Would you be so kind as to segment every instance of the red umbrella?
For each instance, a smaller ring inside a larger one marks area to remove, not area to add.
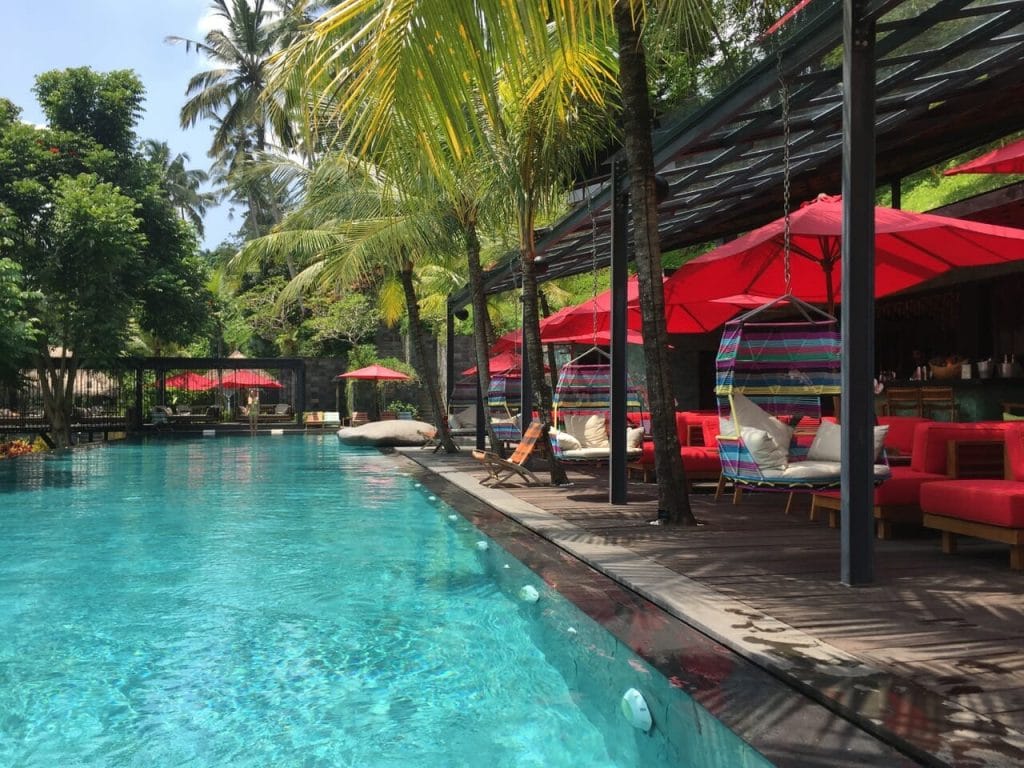
[[[1024,230],[882,207],[875,207],[875,296],[879,297],[904,290],[956,268],[980,266],[1024,259]],[[786,292],[783,251],[784,220],[778,219],[685,264],[666,281],[666,304],[712,300],[727,294],[748,293],[778,297]],[[815,200],[805,204],[791,215],[790,293],[808,302],[832,305],[840,294],[842,211],[841,198],[821,195]]]
[[[520,353],[506,351],[489,358],[489,370],[492,376],[498,375],[517,374],[521,373],[522,361]],[[460,375],[467,376],[476,374],[477,370],[476,365],[466,370]],[[545,365],[545,371],[549,370],[549,366]]]
[[[236,370],[226,375],[220,380],[220,385],[227,388],[258,388],[281,389],[284,386],[274,379],[268,377],[251,370]]]
[[[375,364],[359,369],[340,374],[335,378],[344,379],[368,380],[379,381],[402,381],[411,380],[411,377],[401,372],[379,365]]]
[[[191,371],[187,371],[167,378],[164,383],[166,388],[180,389],[192,391],[202,391],[210,389],[217,385],[217,382],[202,375]]]
[[[565,342],[607,344],[610,339],[611,309],[611,291],[609,290],[588,301],[555,314],[542,323],[541,338],[548,343]],[[737,313],[739,307],[705,301],[669,303],[666,299],[665,312],[667,330],[671,333],[687,334],[692,333],[705,333],[713,330]],[[627,282],[627,343],[642,343],[638,279],[634,274]]]
[[[943,175],[951,175],[965,173],[991,173],[1024,174],[1024,137],[1001,148],[988,153],[974,160],[945,171]]]

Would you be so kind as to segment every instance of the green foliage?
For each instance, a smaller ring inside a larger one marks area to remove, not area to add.
[[[385,405],[385,410],[396,413],[407,412],[412,414],[413,419],[419,419],[419,408],[414,404],[400,400],[392,400]]]
[[[143,87],[132,72],[97,73],[87,68],[45,72],[37,78],[36,90],[51,126],[41,129],[11,119],[18,109],[6,101],[0,107],[0,254],[21,263],[26,287],[37,296],[23,311],[39,317],[39,349],[58,345],[93,363],[111,362],[123,354],[131,337],[141,332],[184,344],[204,326],[210,299],[203,285],[205,275],[197,258],[194,232],[178,217],[165,188],[166,169],[144,157],[134,146],[134,130],[141,111]]]
[[[104,74],[97,73],[88,67],[54,70],[40,74],[33,89],[51,127],[91,138],[98,144],[118,153],[131,152],[135,136],[134,129],[141,116],[144,91],[141,83],[133,72],[125,69]]]
[[[16,380],[19,369],[26,367],[31,356],[36,335],[35,320],[25,314],[24,308],[32,297],[22,287],[20,266],[8,258],[0,258],[0,340],[0,382],[10,383]]]

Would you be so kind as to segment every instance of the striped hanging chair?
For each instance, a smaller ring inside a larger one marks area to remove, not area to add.
[[[823,473],[815,462],[806,462],[806,474],[800,471],[822,416],[821,398],[840,394],[840,335],[836,318],[788,294],[726,323],[716,360],[716,394],[722,427],[719,448],[724,477],[739,486],[781,490],[806,490],[839,487],[838,466]],[[788,443],[780,446],[787,471],[767,470],[758,450],[750,445],[760,434],[754,427],[765,425],[777,435],[786,434]],[[787,319],[780,320],[764,317],[774,310],[787,310]]]

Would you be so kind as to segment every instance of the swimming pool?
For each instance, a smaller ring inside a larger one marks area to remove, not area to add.
[[[600,627],[384,455],[343,447],[330,437],[236,438],[119,444],[0,464],[0,764],[34,766],[446,766],[523,767],[677,765],[683,751],[689,765],[760,766],[769,764]],[[658,724],[649,736],[631,728],[620,713],[620,697],[631,686],[648,695]],[[537,603],[520,598],[525,585],[538,591]]]

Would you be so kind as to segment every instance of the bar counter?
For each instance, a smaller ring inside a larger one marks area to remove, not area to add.
[[[924,381],[916,380],[893,380],[885,384],[886,389],[893,387],[900,388],[930,386],[952,386],[957,405],[959,420],[967,422],[998,420],[1002,419],[1004,402],[1024,405],[1024,377],[1002,378],[974,378],[969,379],[958,378],[946,379],[933,378]],[[882,404],[887,402],[885,390],[876,399],[876,406],[880,414]],[[1024,408],[1018,407],[1014,412],[1019,415],[1024,413]]]

